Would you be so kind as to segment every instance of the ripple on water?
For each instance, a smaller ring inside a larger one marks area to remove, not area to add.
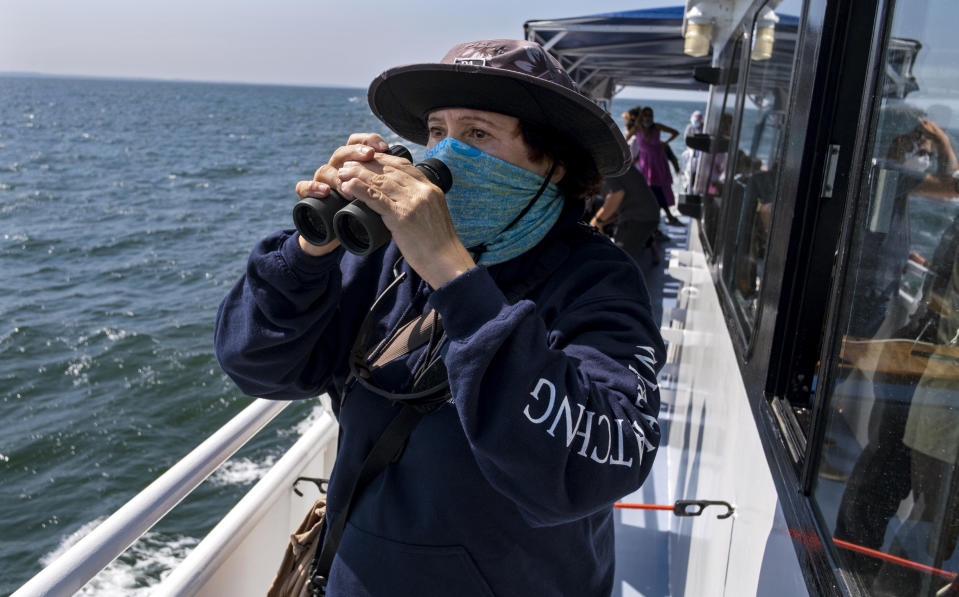
[[[53,551],[68,534],[112,511],[250,402],[219,369],[212,351],[213,322],[219,302],[244,269],[248,253],[257,240],[273,230],[289,226],[294,183],[307,178],[355,130],[381,130],[355,90],[343,90],[70,79],[1,78],[0,91],[0,341],[0,404],[4,425],[0,440],[2,487],[13,495],[0,518],[0,594],[12,591],[39,569],[39,555]],[[160,543],[192,541],[210,527],[210,512],[226,512],[255,476],[297,435],[289,431],[309,413],[309,405],[292,405],[236,455],[237,462],[173,512]],[[127,568],[137,587],[149,586],[161,574],[138,556]],[[108,588],[99,594],[131,594],[140,589]]]

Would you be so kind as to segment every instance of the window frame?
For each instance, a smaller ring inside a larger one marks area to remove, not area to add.
[[[848,265],[849,239],[855,216],[849,191],[862,176],[862,156],[869,141],[860,138],[870,119],[871,106],[864,105],[863,83],[874,89],[877,35],[888,29],[888,0],[875,3],[864,0],[805,0],[800,18],[782,159],[784,167],[777,180],[778,191],[769,238],[782,239],[767,246],[766,270],[785,274],[762,279],[755,325],[747,341],[718,267],[729,242],[718,232],[716,246],[712,246],[703,231],[699,232],[740,367],[749,402],[780,499],[780,505],[794,539],[797,557],[811,593],[830,595],[861,595],[858,587],[843,575],[823,541],[832,539],[810,497],[810,482],[818,467],[824,436],[821,367],[808,367],[823,356],[835,319],[837,297],[841,297],[843,274]],[[815,391],[809,428],[804,438],[777,406],[777,401],[803,391],[815,378],[818,373],[818,384],[805,390]],[[830,199],[824,199],[821,192],[827,167],[827,146],[840,145],[838,172]],[[726,83],[737,86],[737,102],[742,103],[748,70],[740,69],[738,79]],[[724,229],[730,202],[723,196],[721,226]],[[765,2],[760,0],[747,14],[751,23]],[[818,291],[808,297],[807,282],[819,279]],[[866,47],[851,50],[855,39],[870,39]],[[739,122],[729,148],[738,147]],[[876,27],[878,17],[883,19],[884,27]],[[748,51],[740,59],[748,62]]]
[[[856,255],[853,246],[859,216],[868,206],[862,204],[859,189],[868,182],[867,155],[874,142],[879,114],[874,93],[880,81],[879,73],[885,67],[885,54],[883,50],[890,36],[895,2],[888,0],[880,0],[869,43],[869,58],[863,88],[871,93],[860,93],[858,131],[852,148],[849,181],[846,186],[841,235],[837,244],[837,256],[833,277],[834,283],[827,307],[818,366],[816,370],[817,382],[814,401],[813,426],[809,434],[814,438],[815,453],[808,453],[803,471],[802,492],[812,499],[813,486],[816,480],[827,423],[826,418],[833,379],[831,371],[832,365],[838,357],[837,340],[842,332],[839,325],[844,317],[843,309],[845,297],[855,283],[850,277],[852,258]]]
[[[729,265],[735,265],[735,259],[729,261],[728,249],[735,253],[741,239],[736,237],[735,232],[729,224],[733,217],[734,206],[731,198],[734,186],[728,183],[724,189],[723,203],[724,214],[721,220],[725,236],[720,244],[723,250],[717,254],[714,262],[723,266],[716,268],[716,282],[727,319],[734,319],[738,337],[736,344],[743,364],[748,363],[756,347],[758,326],[761,319],[765,303],[762,298],[767,286],[767,276],[763,275],[756,290],[758,303],[756,307],[755,315],[751,321],[727,285],[726,276],[731,274],[723,269]],[[733,171],[738,167],[739,148],[743,133],[742,125],[753,62],[750,51],[760,12],[767,6],[773,4],[776,0],[766,0],[754,5],[748,27],[743,32],[744,49],[740,57],[738,89],[735,117],[737,124],[735,133],[730,140],[730,159],[727,169]],[[785,124],[781,144],[780,158],[783,163],[776,175],[774,186],[778,195],[782,190],[786,150],[794,132],[793,115],[797,100],[794,83],[797,77],[797,67],[804,22],[801,18],[797,33],[786,113],[790,116]],[[768,258],[772,233],[776,226],[776,219],[782,217],[782,211],[776,207],[781,200],[777,197],[771,217],[770,232],[766,240],[766,253]],[[741,206],[737,203],[737,211]]]
[[[817,502],[815,491],[820,466],[823,456],[823,443],[827,430],[835,379],[835,363],[839,356],[840,342],[847,316],[847,296],[856,285],[855,266],[854,259],[859,256],[854,246],[861,221],[870,208],[868,195],[859,191],[869,185],[871,160],[875,151],[880,120],[884,105],[880,88],[886,65],[887,51],[892,37],[897,5],[900,10],[909,6],[902,0],[881,0],[876,4],[871,30],[868,34],[868,60],[859,92],[846,94],[859,100],[853,103],[858,111],[858,117],[849,158],[851,164],[844,170],[850,172],[845,185],[841,235],[836,244],[837,248],[832,287],[826,311],[816,373],[817,381],[809,443],[802,466],[800,490],[807,500],[809,509],[817,522],[821,538],[826,539],[827,551],[835,552],[837,548],[831,545],[832,533]],[[842,579],[843,587],[850,595],[870,595],[870,591],[859,584],[859,579],[837,568],[837,577]],[[866,27],[864,18],[861,27]]]

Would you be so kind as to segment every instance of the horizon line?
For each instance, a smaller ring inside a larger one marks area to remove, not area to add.
[[[23,78],[45,78],[101,80],[172,83],[182,83],[224,85],[272,86],[281,87],[310,88],[323,88],[363,90],[367,87],[339,84],[297,83],[267,82],[228,80],[223,81],[185,78],[111,75],[77,74],[56,73],[32,71],[0,70],[0,77]],[[654,96],[658,91],[675,92],[677,90],[642,87],[626,87],[618,94],[613,96],[610,100],[623,99],[641,99],[668,102],[690,102],[703,101],[698,99],[662,99]],[[702,94],[703,100],[707,96],[706,92],[683,91],[677,93]],[[650,95],[633,95],[628,92],[632,90],[634,92],[647,93]]]
[[[74,74],[33,71],[0,70],[0,76],[13,77],[20,77],[76,79],[108,80],[154,82],[189,83],[263,86],[302,87],[357,89],[365,89],[365,87],[339,84],[296,83],[274,82],[264,82],[233,80],[216,80],[164,77],[134,76],[118,75]]]

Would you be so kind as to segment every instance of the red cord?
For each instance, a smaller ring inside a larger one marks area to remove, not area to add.
[[[951,581],[959,578],[957,573],[947,571],[895,556],[873,549],[867,548],[835,538],[832,539],[834,543],[841,548],[859,553],[919,571],[934,574]],[[676,507],[668,505],[646,504],[639,504],[616,502],[613,507],[621,509],[632,509],[674,511]]]
[[[840,547],[852,551],[890,562],[919,571],[935,574],[948,580],[952,580],[956,578],[957,574],[895,556],[879,551],[861,546],[838,539],[833,538],[833,542]]]
[[[644,504],[635,504],[618,502],[614,504],[614,508],[627,509],[661,510],[673,511],[675,506],[666,505]]]

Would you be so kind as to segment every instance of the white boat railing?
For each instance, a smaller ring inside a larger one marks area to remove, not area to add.
[[[926,278],[933,273],[931,270],[911,259],[907,259],[902,278],[899,291],[900,295],[905,301],[908,306],[907,308],[910,314],[914,311],[922,299]]]
[[[114,560],[147,531],[285,408],[290,402],[257,399],[108,518],[15,592],[10,597],[65,596],[72,595]]]
[[[319,488],[306,483],[296,490],[298,479],[327,478],[335,461],[338,426],[328,407],[328,401],[321,399],[325,406],[314,420],[312,412],[307,427],[296,442],[219,522],[186,557],[149,593],[153,597],[220,597],[227,594],[233,597],[262,597],[273,580],[293,531],[300,523],[304,514],[320,495]]]

